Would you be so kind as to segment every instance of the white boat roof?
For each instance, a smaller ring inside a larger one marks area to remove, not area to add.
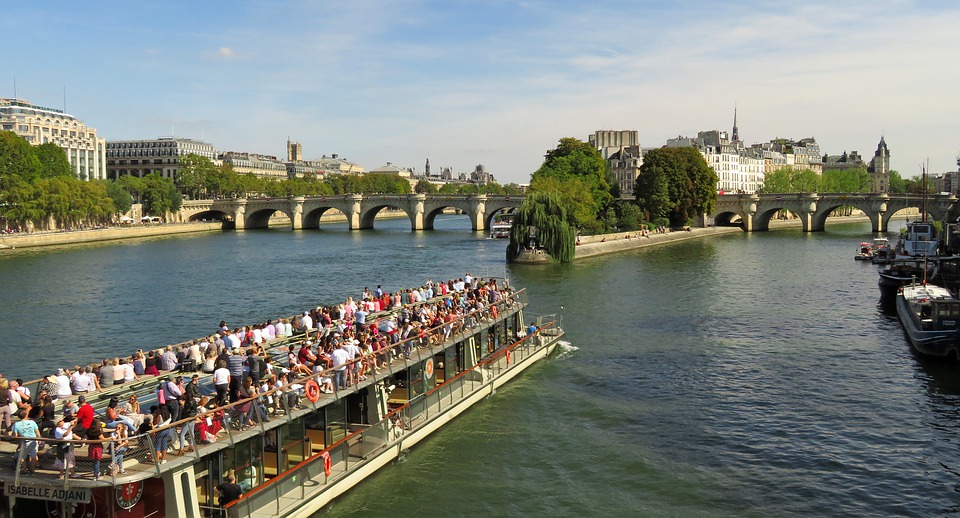
[[[915,284],[903,287],[903,297],[909,300],[915,300],[925,298],[933,300],[956,300],[950,291],[943,287],[929,284]]]

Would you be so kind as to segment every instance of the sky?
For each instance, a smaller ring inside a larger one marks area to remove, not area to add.
[[[285,156],[286,138],[301,142],[306,160],[336,153],[369,169],[390,163],[422,172],[427,158],[434,173],[445,166],[460,174],[482,164],[502,183],[526,183],[561,137],[586,138],[599,129],[637,130],[642,147],[660,147],[669,138],[715,129],[730,130],[736,105],[740,137],[747,145],[772,139],[815,137],[825,154],[856,150],[869,161],[883,135],[891,153],[891,168],[910,178],[929,160],[930,172],[956,171],[960,145],[960,69],[955,62],[960,46],[960,1],[719,1],[415,0],[111,1],[76,1],[9,2],[0,18],[0,97],[15,97],[70,112],[109,141],[174,136],[205,140],[219,149]]]

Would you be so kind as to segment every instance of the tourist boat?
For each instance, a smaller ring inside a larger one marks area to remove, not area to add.
[[[948,289],[935,285],[922,283],[918,284],[914,283],[901,289],[897,298],[897,313],[912,346],[920,353],[927,355],[960,359],[960,350],[957,343],[960,338],[960,302]]]
[[[220,515],[214,489],[230,474],[236,477],[244,495],[226,506],[229,516],[309,516],[416,444],[554,350],[564,335],[559,317],[527,315],[526,291],[502,290],[503,299],[462,315],[423,334],[374,353],[388,357],[380,372],[373,371],[352,386],[326,394],[316,382],[330,371],[298,379],[295,384],[267,391],[256,397],[205,411],[197,417],[132,437],[123,461],[123,472],[108,469],[116,452],[113,440],[103,441],[103,475],[95,479],[86,452],[91,441],[75,441],[77,478],[60,478],[57,470],[51,469],[59,441],[41,438],[40,443],[51,446],[40,454],[39,470],[28,474],[20,472],[26,466],[21,449],[13,451],[22,439],[6,436],[0,446],[0,481],[3,485],[0,514],[7,516],[110,517],[139,518],[167,516],[181,518]],[[156,403],[157,377],[115,387],[89,398],[101,415],[110,396],[137,393],[144,408]],[[156,438],[185,422],[191,449],[157,462]],[[302,340],[302,336],[271,341],[267,354],[286,363],[287,353]],[[253,411],[253,425],[246,428],[236,409],[261,402],[273,412],[263,419]],[[218,438],[205,433],[204,425],[222,424]],[[370,323],[392,318],[392,313],[377,313],[367,317]],[[211,375],[201,374],[204,391],[209,395]],[[451,294],[425,302],[439,302]]]
[[[500,239],[509,238],[514,219],[514,214],[500,214],[495,217],[493,222],[491,225],[489,238],[494,239]]]
[[[873,245],[873,255],[871,262],[875,264],[888,264],[896,258],[896,250],[889,245],[889,240],[885,237],[874,238]]]
[[[872,260],[873,256],[873,247],[871,243],[867,242],[861,242],[857,249],[857,253],[855,254],[854,259],[860,261],[868,261]]]

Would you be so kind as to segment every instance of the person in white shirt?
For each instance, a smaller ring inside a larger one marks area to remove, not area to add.
[[[72,394],[72,390],[70,380],[68,373],[62,369],[58,369],[56,378],[57,382],[57,398],[62,399],[69,398]]]
[[[87,374],[84,367],[80,367],[74,374],[73,389],[75,393],[80,394],[89,392],[93,390],[93,384],[91,379]]]
[[[331,354],[333,362],[334,372],[334,379],[337,389],[345,389],[347,363],[350,359],[350,354],[344,348],[342,343],[339,343],[337,347]]]
[[[121,360],[120,366],[123,371],[123,379],[125,383],[128,383],[139,379],[139,376],[135,372],[133,365],[129,362],[125,360]]]
[[[308,312],[304,312],[302,319],[302,324],[306,331],[309,331],[313,329],[313,321]]]
[[[274,326],[274,338],[280,338],[286,336],[285,331],[285,327],[282,320],[277,322]]]

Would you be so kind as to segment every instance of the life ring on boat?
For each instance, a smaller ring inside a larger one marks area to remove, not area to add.
[[[493,318],[497,318],[498,314],[498,309],[496,305],[492,305],[491,307],[491,311]]]
[[[505,357],[506,355],[506,361],[508,365],[511,363],[511,352],[508,348],[506,351]]]
[[[332,469],[332,464],[331,457],[328,451],[323,451],[321,455],[323,462],[323,466],[324,472],[326,476],[330,476]]]
[[[319,399],[321,392],[319,384],[315,380],[311,379],[305,383],[305,393],[307,397],[311,402],[315,402]]]

